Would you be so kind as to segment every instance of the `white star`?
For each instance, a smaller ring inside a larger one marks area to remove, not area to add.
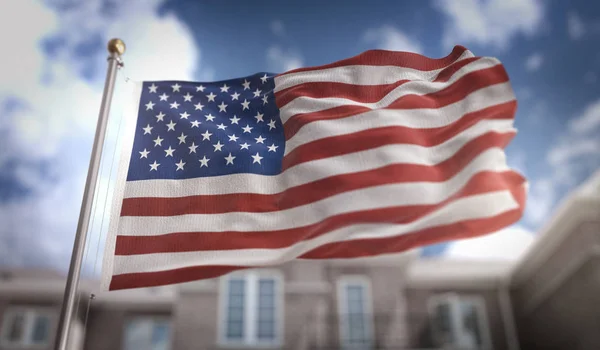
[[[211,122],[213,121],[215,117],[213,116],[211,116],[213,115],[209,113],[209,114],[205,116],[205,117],[207,121],[211,121]]]
[[[263,138],[260,134],[258,138],[255,138],[257,144],[258,143],[263,143],[264,145],[264,141],[267,139],[265,138]]]
[[[222,147],[225,145],[219,143],[221,142],[219,140],[216,145],[215,143],[213,146],[215,148],[214,151],[215,153],[218,149],[218,151],[222,151]]]
[[[228,105],[224,104],[223,100],[219,106],[218,104],[219,112],[226,112],[226,109]]]
[[[160,101],[167,101],[169,97],[170,96],[165,94],[167,93],[162,93],[164,94],[160,95],[159,96]]]
[[[242,119],[238,118],[235,114],[233,118],[228,118],[231,120],[231,124],[238,124],[239,126],[238,121]]]
[[[243,84],[242,85],[244,86],[244,90],[250,89],[250,82],[245,79]]]
[[[180,170],[184,170],[184,166],[186,163],[181,160],[180,161],[179,163],[176,163],[177,168],[176,171]]]
[[[240,145],[241,147],[241,149],[249,149],[249,145],[250,146],[248,143],[245,143]]]
[[[191,122],[192,128],[195,127],[199,127],[199,123],[200,124],[202,123],[196,120],[195,120]]]
[[[193,142],[191,146],[187,148],[191,149],[190,150],[190,153],[189,151],[190,155],[192,153],[196,153],[196,149],[198,146]]]
[[[207,129],[206,132],[200,135],[204,136],[203,137],[203,140],[209,140],[210,142],[210,136],[212,136],[212,133],[209,133],[209,132]]]
[[[235,93],[231,95],[232,100],[238,100],[238,99],[240,95],[239,93],[235,92]]]
[[[162,145],[162,141],[165,139],[161,139],[160,136],[156,136],[158,137],[154,140],[153,140],[155,144],[154,146],[157,147],[155,146],[160,146]]]
[[[221,92],[226,92],[224,93],[228,92],[229,86],[228,87],[225,83],[222,87],[220,87]]]
[[[175,100],[174,102],[170,104],[170,108],[172,109],[176,109],[180,106],[179,105]]]
[[[196,91],[199,92],[203,92],[205,88],[203,85],[200,85],[196,87]]]
[[[257,112],[257,115],[254,117],[257,119],[257,123],[264,122],[263,118],[264,116],[264,114]]]
[[[225,157],[226,163],[226,165],[232,164],[231,165],[235,164],[233,162],[233,161],[236,157],[234,155],[233,157],[231,153],[229,153],[228,157]]]
[[[243,110],[249,109],[249,104],[250,102],[245,99],[244,102],[241,103],[243,108]]]
[[[199,160],[201,164],[200,167],[204,167],[204,166],[208,167],[208,162],[210,159],[205,156],[203,156],[203,158]]]
[[[184,113],[180,113],[180,118],[183,119],[189,119],[187,118],[191,115],[189,114],[188,113],[184,111]]]
[[[156,93],[157,91],[157,86],[153,83],[152,85],[147,88],[149,88],[149,92],[152,93]]]
[[[207,94],[206,96],[209,102],[215,102],[215,99],[216,95],[211,92],[208,96]]]
[[[171,86],[173,90],[173,92],[178,92],[180,91],[180,87],[182,87],[177,83]]]
[[[147,125],[144,129],[143,127],[144,133],[144,135],[149,134],[151,134],[151,130],[154,128],[152,127],[148,124]]]
[[[185,134],[182,132],[181,136],[178,137],[179,141],[180,141],[179,144],[180,144],[184,143],[184,145],[186,141],[187,135],[183,135]]]
[[[155,160],[153,164],[150,164],[150,169],[151,167],[150,171],[154,170],[157,171],[158,167],[160,164],[161,163],[157,163]]]
[[[205,105],[203,105],[199,102],[195,105],[193,106],[195,106],[195,110],[199,110],[202,111],[202,110],[204,106]]]
[[[268,79],[268,77],[266,73],[264,76],[260,78],[262,82],[262,83],[266,83]]]
[[[232,135],[228,135],[229,139],[229,141],[233,141],[235,142],[240,138],[238,137],[234,134]]]
[[[266,105],[268,102],[268,95],[264,95],[262,99],[263,103],[263,105]]]
[[[217,128],[221,130],[224,130],[228,127],[226,126],[222,123],[218,125],[217,124]]]
[[[269,130],[276,128],[276,124],[275,126],[276,121],[272,119],[271,120],[268,124],[269,128]]]
[[[149,102],[144,106],[146,106],[146,110],[153,110],[154,105],[155,105],[154,103],[150,101],[151,102]]]
[[[176,123],[174,123],[171,119],[170,123],[166,124],[168,128],[167,132],[168,131],[175,131],[175,127]]]
[[[172,157],[173,157],[173,153],[175,150],[176,149],[172,149],[170,145],[169,148],[163,151],[167,152],[166,153],[165,157],[171,156]]]
[[[184,102],[191,102],[191,100],[193,97],[193,95],[192,95],[188,92],[187,91],[186,95],[182,96],[184,97]]]
[[[165,115],[164,113],[160,112],[159,113],[157,116],[156,114],[157,122],[160,121],[164,121],[164,119],[163,119]]]
[[[147,156],[150,152],[145,149],[147,148],[144,148],[144,150],[139,152],[141,156],[140,155],[140,159],[143,158],[147,158]]]
[[[268,151],[271,152],[276,152],[276,151],[279,146],[277,146],[274,144],[270,145],[272,146],[268,146]]]
[[[251,130],[254,128],[249,126],[249,125],[245,125],[247,126],[242,128],[244,133],[251,133]]]
[[[257,151],[256,155],[251,155],[251,156],[253,159],[253,164],[256,163],[261,164],[260,160],[264,158],[265,157],[261,157]]]
[[[262,91],[257,88],[253,93],[254,95],[254,97],[259,97]]]

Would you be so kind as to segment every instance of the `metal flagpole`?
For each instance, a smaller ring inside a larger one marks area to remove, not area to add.
[[[125,43],[119,39],[111,39],[108,44],[108,68],[93,146],[82,202],[78,224],[68,273],[55,343],[55,350],[66,350],[76,296],[86,239],[86,232],[89,224],[94,194],[99,170],[102,151],[102,146],[104,142],[110,108],[114,89],[117,71],[122,65],[121,57],[125,51]]]

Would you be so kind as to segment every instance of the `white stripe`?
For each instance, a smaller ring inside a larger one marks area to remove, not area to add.
[[[347,65],[346,66],[313,70],[287,74],[275,77],[275,92],[304,83],[317,82],[327,82],[344,83],[358,85],[378,85],[394,83],[400,80],[406,79],[411,80],[433,80],[445,67],[440,69],[428,71],[422,71],[410,68],[394,66]],[[474,57],[470,51],[466,50],[454,63],[467,58]]]
[[[466,114],[511,101],[515,99],[510,83],[502,83],[478,90],[462,100],[438,109],[388,110],[377,110],[361,113],[347,118],[315,121],[304,126],[285,144],[285,155],[300,145],[322,138],[348,134],[373,128],[392,126],[399,126],[422,129],[427,128],[434,128],[446,126],[456,122]]]
[[[119,229],[119,235],[145,236],[158,235],[176,232],[185,232],[262,231],[287,229],[314,224],[332,216],[357,211],[405,205],[430,205],[440,203],[453,195],[463,187],[474,174],[484,170],[497,171],[503,171],[508,170],[504,153],[499,149],[491,149],[481,154],[452,178],[444,182],[413,182],[390,184],[344,192],[315,202],[292,208],[273,212],[259,213],[237,212],[214,214],[192,214],[164,217],[121,217]]]
[[[434,166],[450,158],[467,143],[473,138],[490,131],[494,131],[506,133],[513,132],[512,120],[483,120],[468,129],[439,145],[427,147],[411,144],[393,144],[358,152],[327,158],[302,163],[288,169],[279,175],[269,176],[254,174],[235,174],[224,176],[197,178],[178,180],[165,179],[132,181],[127,182],[125,190],[124,198],[150,197],[181,197],[197,195],[213,195],[237,193],[241,191],[245,193],[274,194],[284,191],[289,188],[337,175],[374,169],[392,164],[414,164],[430,166]]]
[[[257,266],[276,265],[293,259],[320,246],[331,242],[370,238],[377,238],[392,237],[433,227],[455,223],[468,220],[494,217],[511,210],[517,209],[519,205],[512,196],[510,191],[498,191],[462,198],[452,202],[436,211],[413,222],[405,224],[382,224],[354,225],[336,230],[307,241],[299,242],[290,247],[278,249],[253,249],[214,251],[201,251],[174,253],[160,253],[115,257],[115,274],[162,271],[192,266],[226,265]]]
[[[299,114],[312,113],[346,105],[359,106],[375,109],[385,108],[403,96],[412,95],[424,95],[436,92],[448,87],[464,76],[470,73],[500,65],[500,62],[494,58],[483,58],[470,63],[460,69],[446,82],[435,82],[420,80],[416,80],[408,82],[397,87],[377,102],[371,103],[365,103],[343,98],[332,97],[318,98],[303,96],[295,98],[280,109],[280,115],[281,119],[284,124],[292,117]]]

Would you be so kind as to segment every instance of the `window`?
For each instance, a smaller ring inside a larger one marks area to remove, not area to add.
[[[373,334],[372,304],[371,299],[370,284],[367,278],[356,276],[347,276],[341,278],[338,282],[338,301],[339,319],[341,343],[344,348],[351,349],[366,349],[372,347],[373,339],[372,332]]]
[[[267,271],[252,271],[243,273],[237,273],[224,277],[222,281],[221,309],[220,338],[223,344],[258,346],[277,346],[281,344],[282,310],[282,285],[280,276]]]
[[[490,340],[484,301],[481,297],[465,296],[459,296],[455,294],[447,294],[433,297],[430,301],[429,307],[431,320],[431,325],[434,345],[440,347],[454,347],[462,349],[491,349]]]
[[[49,342],[51,328],[50,329],[54,314],[51,310],[40,308],[32,308],[17,307],[8,309],[4,316],[2,324],[2,328],[0,336],[1,344],[5,346],[25,346],[29,347],[42,346],[46,346]]]
[[[137,317],[128,321],[126,325],[124,343],[124,350],[131,350],[145,349],[149,350],[166,350],[170,349],[171,328],[169,320],[165,318],[153,317]]]

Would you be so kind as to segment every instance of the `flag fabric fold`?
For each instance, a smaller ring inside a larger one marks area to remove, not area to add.
[[[396,253],[430,244],[491,233],[518,221],[524,211],[526,179],[507,166],[504,150],[516,133],[513,123],[517,105],[506,70],[496,58],[478,57],[459,45],[446,58],[434,59],[412,53],[375,50],[324,66],[303,68],[280,74],[260,73],[242,78],[216,82],[153,81],[136,83],[118,179],[115,189],[102,275],[103,288],[111,290],[163,285],[216,277],[242,268],[272,266],[296,259],[344,259]]]

